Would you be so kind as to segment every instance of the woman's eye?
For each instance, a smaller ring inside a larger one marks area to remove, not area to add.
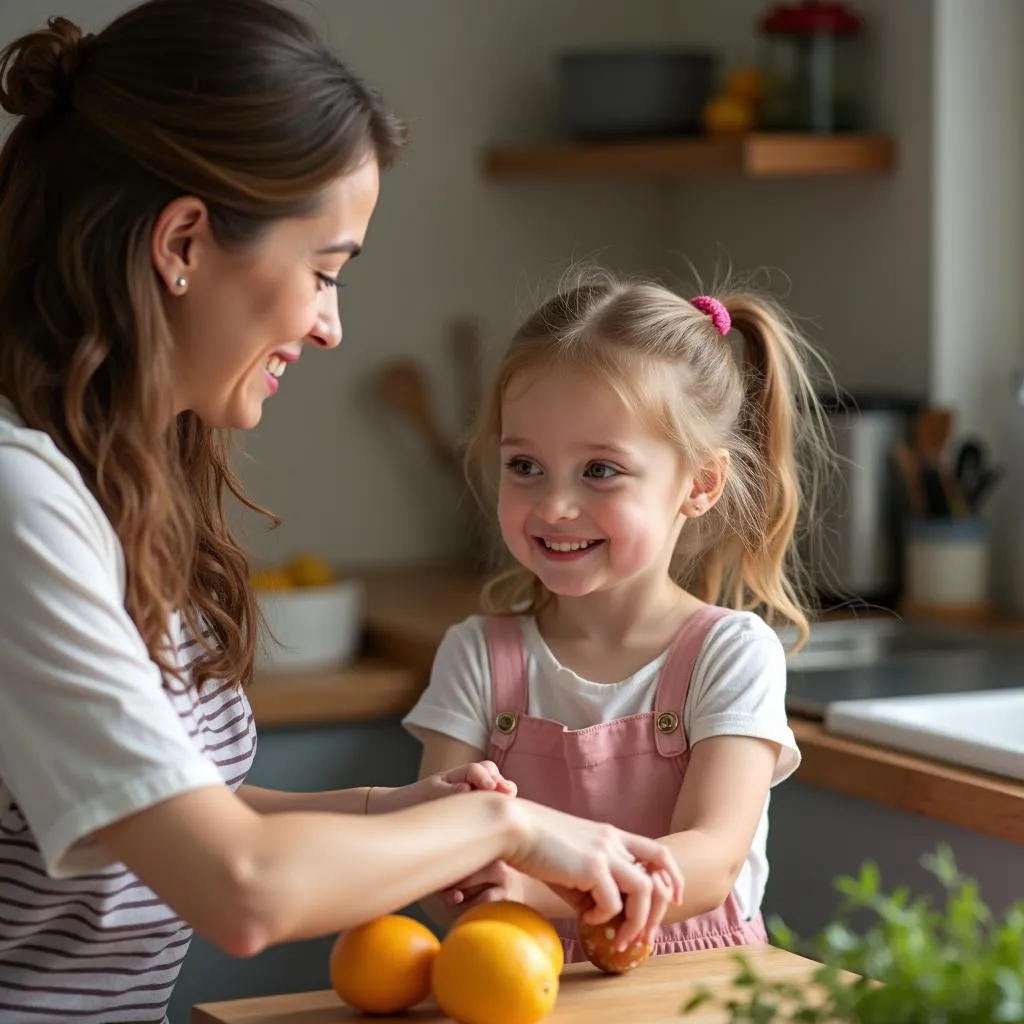
[[[528,459],[521,457],[513,457],[505,462],[505,467],[516,475],[525,476],[534,475],[540,471],[537,464]]]
[[[592,463],[587,467],[586,474],[592,478],[602,480],[612,479],[616,476],[621,475],[621,471],[617,468],[607,463],[598,462]]]
[[[319,286],[337,288],[343,287],[343,283],[339,281],[337,277],[333,277],[329,275],[320,272],[316,272],[316,276],[318,280]]]

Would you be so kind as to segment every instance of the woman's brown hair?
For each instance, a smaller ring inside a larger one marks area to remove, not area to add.
[[[369,157],[388,167],[405,141],[404,127],[303,21],[269,0],[150,0],[128,11],[93,37],[62,17],[12,42],[0,54],[0,107],[19,118],[0,152],[0,389],[28,426],[46,432],[76,466],[113,525],[126,554],[126,606],[155,662],[169,675],[180,675],[167,638],[172,612],[180,610],[195,636],[208,635],[193,679],[250,679],[258,615],[248,581],[248,561],[229,530],[224,502],[229,493],[252,509],[228,465],[227,438],[188,412],[173,416],[170,371],[172,339],[149,249],[153,223],[167,203],[184,194],[204,200],[220,245],[251,246],[274,220],[313,214],[327,185]]]
[[[502,405],[507,386],[520,373],[561,366],[588,372],[615,391],[627,408],[675,446],[684,472],[696,474],[724,448],[730,454],[729,468],[721,498],[707,515],[688,521],[681,532],[672,569],[675,580],[703,600],[731,608],[758,611],[770,622],[796,626],[799,647],[807,638],[809,601],[799,558],[798,523],[814,524],[814,503],[830,470],[830,437],[809,368],[820,361],[783,309],[768,296],[726,285],[715,293],[730,315],[738,351],[719,333],[711,317],[669,289],[653,282],[632,282],[595,272],[547,301],[520,327],[502,361],[467,448],[467,469],[493,498],[498,482]],[[484,593],[484,606],[492,612],[536,611],[550,596],[524,567],[512,566],[491,579]]]

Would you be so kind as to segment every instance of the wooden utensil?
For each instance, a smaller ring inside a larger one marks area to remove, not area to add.
[[[915,518],[925,518],[928,512],[922,484],[921,471],[918,458],[915,453],[905,441],[899,440],[893,446],[893,457],[903,481],[906,498],[911,514]]]
[[[915,444],[921,465],[921,474],[928,510],[931,515],[941,517],[951,515],[961,517],[969,515],[969,509],[956,481],[945,460],[945,453],[952,430],[953,416],[951,409],[939,407],[926,407],[919,412],[915,422]]]
[[[430,385],[420,365],[411,360],[398,359],[382,366],[378,372],[376,383],[377,394],[384,404],[398,413],[424,438],[433,454],[451,471],[459,473],[458,461],[453,447],[442,431],[434,414]]]

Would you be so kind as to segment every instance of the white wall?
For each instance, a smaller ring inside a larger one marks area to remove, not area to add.
[[[896,136],[899,164],[894,174],[876,177],[765,181],[693,181],[677,187],[673,205],[672,246],[693,260],[703,273],[717,261],[730,261],[737,271],[770,270],[770,281],[828,356],[840,381],[847,386],[924,393],[928,385],[931,304],[932,78],[932,0],[868,0],[860,5],[872,30],[870,49],[875,90],[871,126]],[[676,6],[680,39],[720,47],[729,64],[753,61],[757,53],[756,22],[766,5],[759,0],[701,0]]]
[[[935,183],[932,208],[935,244],[932,248],[933,314],[931,384],[934,397],[957,408],[964,431],[978,432],[1000,448],[1005,446],[1004,432],[1011,399],[1010,378],[1024,357],[1024,117],[1020,116],[1024,87],[1024,4],[1017,0],[993,0],[967,5],[955,0],[936,0],[935,132],[934,151]]]
[[[446,427],[455,431],[454,372],[446,333],[452,319],[464,313],[480,317],[493,356],[526,310],[538,283],[551,278],[573,257],[601,253],[610,262],[627,270],[646,269],[656,252],[657,225],[664,209],[655,190],[606,187],[495,186],[478,174],[478,155],[485,143],[554,133],[552,54],[561,46],[591,42],[659,39],[663,30],[663,1],[550,0],[434,0],[420,5],[400,0],[319,0],[317,19],[332,42],[412,123],[413,143],[400,167],[387,174],[365,252],[346,274],[349,285],[341,294],[347,340],[339,352],[306,360],[267,407],[264,423],[246,442],[254,460],[243,472],[256,497],[284,515],[284,527],[269,536],[254,536],[256,550],[270,556],[309,546],[340,562],[373,564],[437,559],[457,550],[463,525],[453,511],[460,493],[430,462],[423,447],[361,395],[375,366],[388,357],[412,353],[427,365]]]
[[[959,405],[963,425],[998,440],[1005,374],[1020,354],[1022,230],[1024,127],[1018,108],[1024,82],[1024,4],[1019,1],[861,0],[873,29],[874,125],[897,137],[899,164],[894,174],[868,178],[765,182],[704,180],[675,184],[486,183],[477,171],[478,152],[487,142],[537,138],[555,133],[553,55],[561,46],[668,40],[715,46],[729,64],[752,62],[757,56],[756,22],[764,0],[489,0],[435,0],[419,5],[402,0],[290,0],[412,122],[413,142],[400,167],[387,174],[365,255],[352,266],[342,300],[347,342],[336,354],[316,354],[289,373],[259,428],[244,440],[249,456],[241,470],[255,497],[285,517],[280,531],[249,535],[257,554],[270,559],[307,547],[347,564],[423,561],[449,556],[459,546],[458,489],[429,462],[425,448],[365,394],[374,368],[391,356],[410,353],[425,362],[445,428],[457,429],[454,374],[447,332],[454,317],[479,316],[492,359],[541,285],[575,257],[598,256],[620,269],[685,274],[688,258],[705,277],[722,260],[745,272],[765,267],[847,386],[928,392]],[[93,30],[126,5],[120,0],[61,0],[60,10]],[[0,2],[0,40],[40,23],[28,7]]]

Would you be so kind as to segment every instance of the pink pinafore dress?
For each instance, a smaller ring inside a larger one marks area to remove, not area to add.
[[[686,621],[668,653],[658,680],[654,710],[572,731],[557,721],[530,716],[522,631],[513,617],[490,617],[484,623],[492,680],[494,716],[488,752],[506,777],[516,782],[521,797],[588,819],[607,822],[627,831],[656,838],[669,834],[673,812],[691,753],[681,720],[694,665],[709,629],[729,610],[706,605]],[[653,953],[657,954],[764,943],[767,938],[761,914],[745,921],[732,892],[717,910],[659,929]],[[576,937],[576,920],[555,920],[569,963],[585,959]]]

